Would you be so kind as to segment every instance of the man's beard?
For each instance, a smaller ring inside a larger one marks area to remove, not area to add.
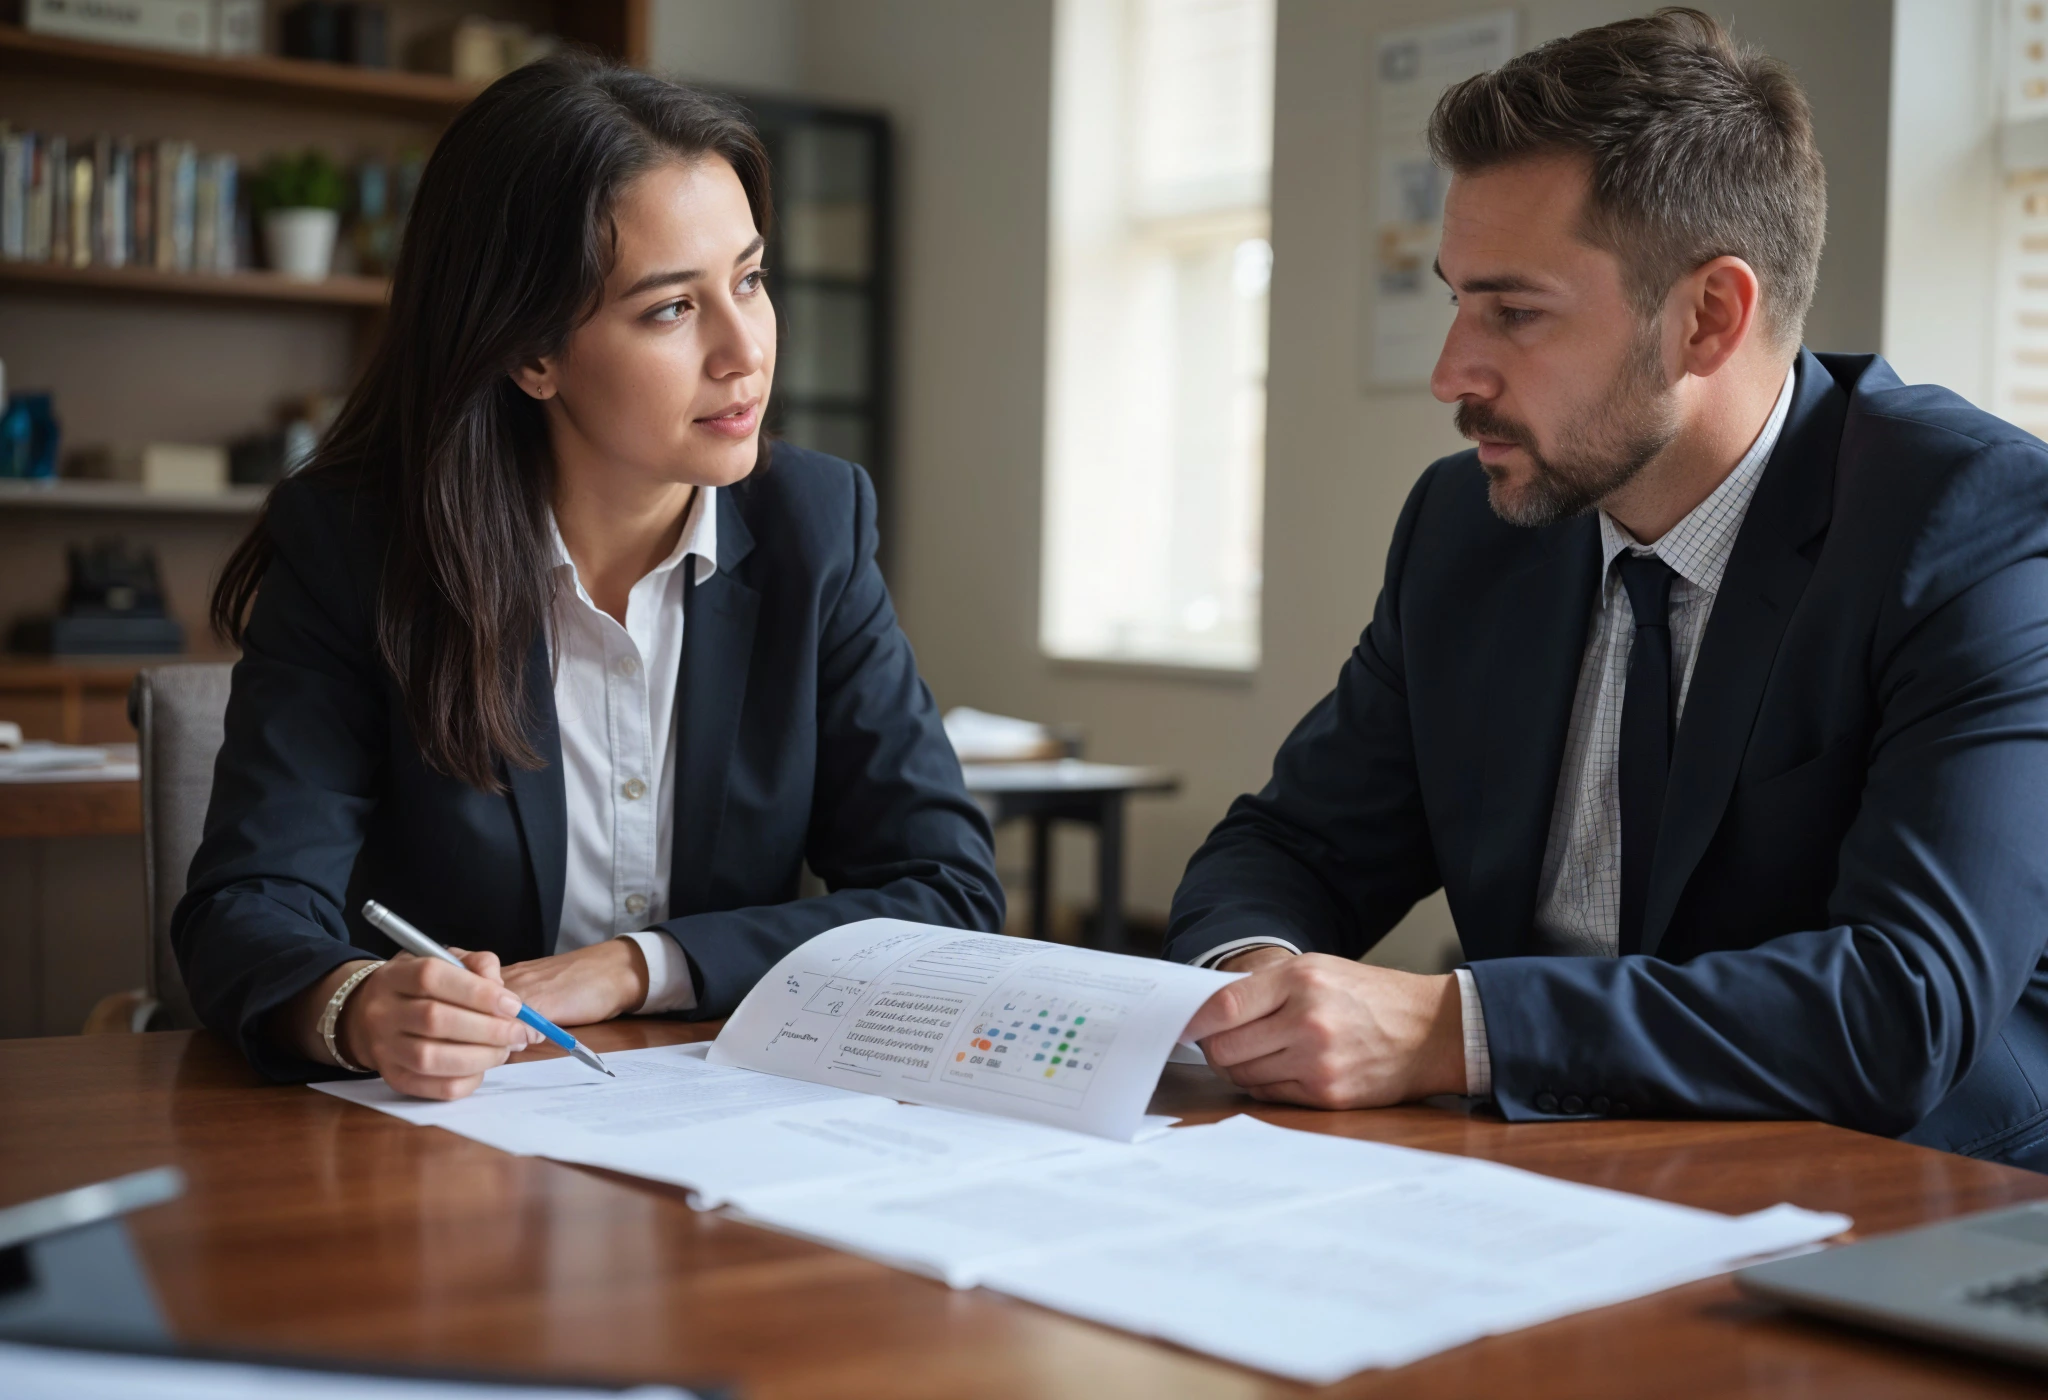
[[[1655,326],[1644,328],[1602,398],[1564,427],[1555,456],[1540,454],[1530,428],[1471,400],[1459,403],[1454,426],[1465,437],[1515,443],[1529,456],[1534,470],[1523,490],[1509,495],[1509,476],[1503,468],[1482,464],[1489,478],[1489,504],[1498,517],[1513,525],[1538,528],[1581,514],[1634,479],[1677,435],[1676,413],[1663,377]]]

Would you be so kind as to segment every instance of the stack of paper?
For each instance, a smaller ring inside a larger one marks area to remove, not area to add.
[[[0,782],[46,782],[64,780],[83,781],[87,780],[112,781],[135,778],[138,773],[135,745],[77,746],[47,741],[29,740],[12,747],[0,746]]]
[[[511,1153],[602,1167],[686,1187],[699,1208],[713,1208],[767,1189],[803,1184],[836,1187],[881,1172],[896,1182],[954,1170],[1085,1150],[1095,1140],[1072,1132],[997,1117],[903,1104],[889,1099],[704,1062],[704,1044],[615,1052],[604,1057],[618,1079],[606,1080],[569,1058],[536,1061],[492,1070],[476,1095],[451,1103],[427,1102],[398,1095],[380,1080],[332,1082],[314,1088],[422,1125],[438,1126]],[[1157,1135],[1172,1120],[1152,1120],[1145,1131]]]
[[[1849,1220],[1783,1206],[1737,1218],[1565,1182],[1495,1164],[1283,1129],[1239,1116],[1211,1126],[1177,1130],[1143,1146],[1116,1146],[937,1181],[871,1181],[861,1186],[755,1193],[741,1201],[742,1217],[895,1264],[937,1274],[958,1288],[975,1284],[1297,1380],[1324,1384],[1368,1367],[1396,1366],[1474,1339],[1650,1293],[1841,1232]]]
[[[1061,746],[1045,726],[1032,721],[985,712],[968,707],[956,707],[943,715],[944,729],[961,763],[1012,761],[1059,756]]]

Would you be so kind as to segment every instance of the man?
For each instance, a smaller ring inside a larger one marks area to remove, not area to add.
[[[1191,1027],[1215,1065],[1258,1097],[1334,1108],[1381,1105],[1448,1091],[1491,1097],[1510,1120],[1636,1115],[1807,1117],[2048,1170],[2048,449],[1941,389],[1904,386],[1876,356],[1816,356],[1799,348],[1823,239],[1825,184],[1804,98],[1785,67],[1740,49],[1705,15],[1677,9],[1560,39],[1448,92],[1433,115],[1432,146],[1452,174],[1438,266],[1458,305],[1431,387],[1477,447],[1431,466],[1397,522],[1375,614],[1335,687],[1284,743],[1267,788],[1238,802],[1192,861],[1175,902],[1168,956],[1253,974],[1216,995]],[[1419,977],[1354,962],[1424,894],[1445,888],[1469,963],[1450,976]]]

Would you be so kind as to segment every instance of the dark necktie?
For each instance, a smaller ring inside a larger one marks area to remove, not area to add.
[[[1673,648],[1668,619],[1669,594],[1676,575],[1660,558],[1624,552],[1617,561],[1634,616],[1635,630],[1624,691],[1618,761],[1621,832],[1621,884],[1619,952],[1624,955],[1641,952],[1648,883],[1665,793],[1674,731]]]

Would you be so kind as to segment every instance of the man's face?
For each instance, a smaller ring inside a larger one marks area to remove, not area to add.
[[[1494,513],[1514,525],[1541,526],[1581,513],[1623,487],[1670,443],[1678,428],[1660,321],[1646,326],[1629,303],[1618,258],[1582,240],[1578,230],[1589,177],[1582,160],[1542,156],[1453,179],[1448,192],[1438,269],[1458,302],[1456,316],[1432,376],[1431,390],[1440,401],[1457,404],[1456,426],[1477,445]]]

